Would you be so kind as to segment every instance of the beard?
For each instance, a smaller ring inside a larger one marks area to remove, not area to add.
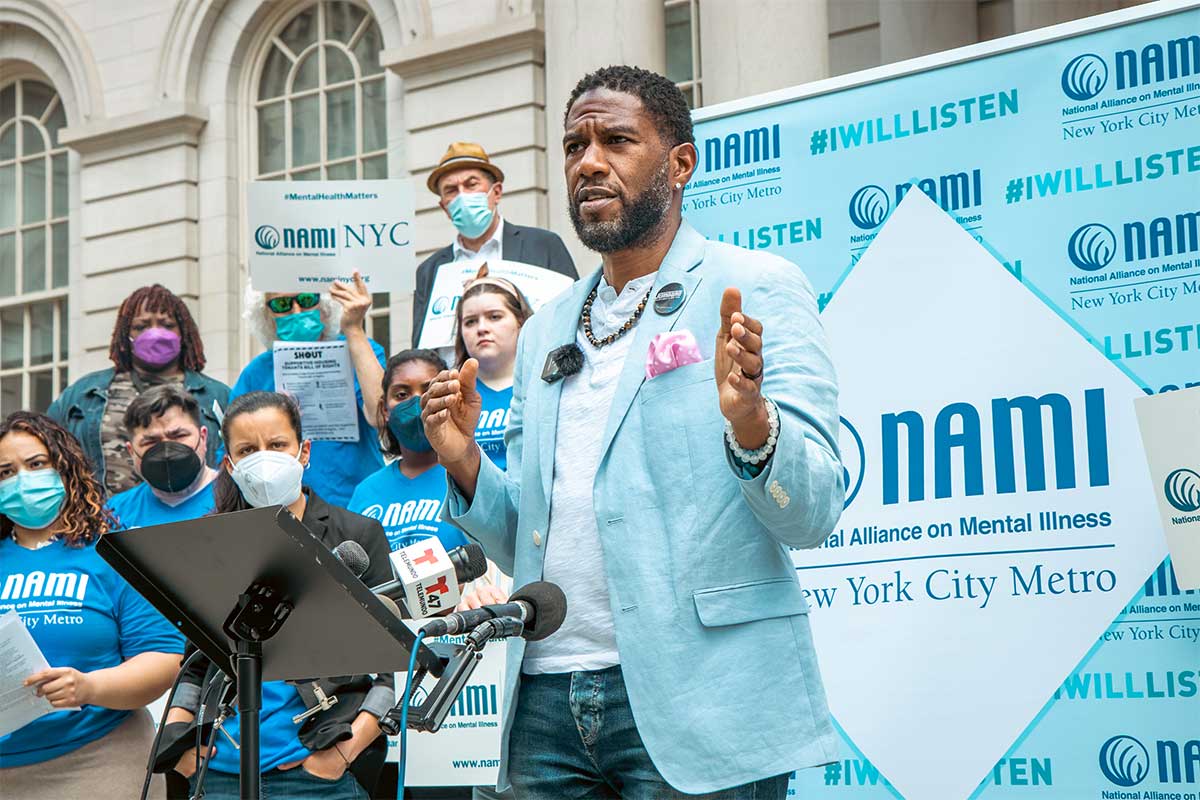
[[[625,202],[625,195],[620,195],[624,210],[616,218],[608,221],[588,222],[582,218],[578,202],[573,197],[568,199],[568,212],[579,239],[588,249],[601,253],[610,253],[634,247],[648,240],[667,221],[667,211],[673,198],[669,178],[669,162],[665,160],[652,177],[646,189],[629,202]]]

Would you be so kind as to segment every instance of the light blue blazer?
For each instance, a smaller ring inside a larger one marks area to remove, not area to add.
[[[640,735],[656,767],[670,784],[685,793],[704,793],[836,760],[835,738],[813,647],[808,611],[788,549],[817,547],[832,529],[844,505],[843,472],[837,449],[837,386],[812,289],[799,268],[781,258],[707,240],[684,221],[659,271],[649,305],[639,323],[608,415],[593,495],[622,670]],[[542,578],[549,523],[556,437],[558,404],[563,383],[546,384],[540,377],[548,351],[574,341],[583,301],[601,277],[598,269],[530,318],[520,335],[507,443],[507,473],[483,459],[474,500],[468,504],[451,481],[445,513],[521,586]],[[776,451],[761,475],[742,479],[725,445],[712,359],[723,289],[741,288],[745,312],[764,323],[764,392],[780,407],[781,427]],[[643,373],[651,337],[666,330],[691,330],[705,359],[646,381]],[[502,755],[506,763],[524,643],[514,640],[509,651]],[[651,304],[658,288],[675,281],[686,291],[683,307],[667,317],[655,313]],[[505,763],[498,783],[508,783]]]

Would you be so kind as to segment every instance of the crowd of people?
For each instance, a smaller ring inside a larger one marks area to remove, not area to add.
[[[563,142],[569,213],[578,240],[601,256],[601,265],[535,313],[518,287],[481,266],[456,305],[453,356],[417,347],[435,273],[442,264],[493,259],[521,261],[579,277],[557,235],[504,222],[499,212],[503,174],[478,144],[452,144],[428,182],[459,236],[417,267],[413,348],[390,356],[364,330],[372,297],[358,276],[323,293],[248,292],[244,316],[266,349],[244,367],[231,389],[207,375],[202,339],[185,303],[161,285],[136,290],[120,307],[110,345],[111,368],[77,379],[44,415],[20,410],[0,425],[0,611],[17,610],[51,666],[24,681],[58,710],[0,738],[0,783],[7,798],[136,798],[154,731],[144,707],[179,677],[153,765],[168,776],[168,796],[189,797],[203,774],[209,800],[238,797],[237,719],[229,719],[210,753],[195,747],[225,689],[208,663],[94,552],[106,532],[274,505],[284,506],[328,547],[355,540],[370,557],[367,586],[390,578],[388,552],[434,536],[449,549],[471,539],[483,546],[493,568],[463,599],[468,606],[505,600],[505,572],[519,585],[543,580],[561,587],[568,611],[552,637],[508,642],[498,785],[524,800],[590,797],[626,800],[785,798],[791,771],[834,761],[838,753],[791,549],[818,547],[835,525],[846,497],[837,446],[837,384],[811,287],[800,270],[777,256],[707,240],[683,218],[683,193],[699,163],[688,102],[670,79],[634,66],[598,69],[578,82],[566,106]],[[346,799],[395,795],[377,787],[386,749],[378,721],[397,699],[391,675],[352,675],[264,686],[260,720],[262,785],[267,797]],[[354,376],[356,441],[321,440],[308,435],[296,399],[275,386],[276,342],[344,341]]]
[[[16,609],[52,667],[25,680],[58,710],[0,738],[0,780],[8,797],[137,797],[154,730],[145,705],[161,696],[177,676],[186,647],[183,638],[95,553],[93,545],[105,533],[281,504],[331,549],[344,540],[358,541],[371,560],[362,581],[373,586],[391,579],[388,552],[434,536],[448,549],[467,544],[462,531],[440,518],[447,477],[424,433],[419,399],[436,375],[449,367],[436,349],[408,349],[391,356],[366,334],[365,323],[373,298],[356,273],[353,283],[335,283],[326,294],[246,291],[244,318],[264,350],[246,364],[231,387],[208,375],[202,338],[186,303],[161,284],[139,288],[120,304],[108,349],[112,367],[83,376],[67,387],[44,414],[15,411],[0,426],[0,610]],[[264,687],[261,729],[264,790],[290,797],[354,798],[373,797],[388,749],[377,722],[396,702],[392,675],[357,675],[298,685],[269,681]],[[466,284],[456,314],[455,364],[478,358],[486,407],[477,432],[482,447],[501,468],[519,330],[533,312],[518,286],[486,272]],[[517,229],[536,241],[554,240],[558,271],[575,273],[562,241],[548,232],[505,224],[497,211],[503,175],[480,147],[455,144],[430,186],[460,232],[445,260],[526,255],[501,246]],[[276,390],[273,342],[345,341],[353,368],[357,442],[306,439],[296,398]],[[190,797],[200,761],[194,743],[198,709],[217,669],[201,656],[189,663],[169,708],[155,763],[168,777],[167,796]],[[233,716],[210,756],[204,787],[209,799],[238,797],[237,717]],[[504,602],[509,584],[493,564],[465,603]],[[33,586],[38,576],[72,575],[69,598]],[[294,720],[317,703],[316,690],[340,699],[333,708]]]

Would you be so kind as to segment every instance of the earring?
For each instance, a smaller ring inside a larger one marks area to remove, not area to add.
[[[682,188],[681,184],[677,182],[675,184],[675,189],[677,189],[678,190]]]

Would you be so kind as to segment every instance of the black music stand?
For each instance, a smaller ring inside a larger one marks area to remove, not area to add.
[[[108,534],[99,539],[96,552],[221,669],[236,676],[240,725],[240,793],[243,800],[260,798],[259,719],[263,680],[302,680],[329,676],[406,671],[416,636],[320,541],[283,507],[273,506]],[[416,658],[421,666],[440,677],[445,662],[422,644]]]

